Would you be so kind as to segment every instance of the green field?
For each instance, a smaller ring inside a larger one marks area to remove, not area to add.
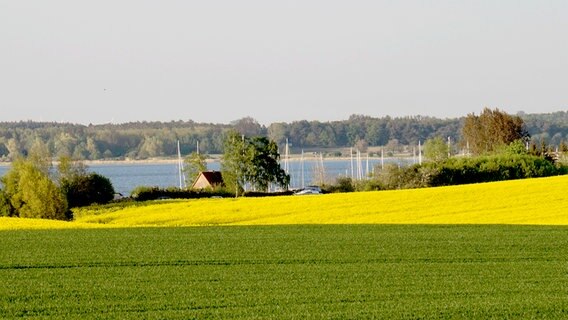
[[[0,231],[0,318],[152,319],[225,318],[315,318],[568,318],[568,226],[444,225],[293,225],[228,227],[35,230]]]

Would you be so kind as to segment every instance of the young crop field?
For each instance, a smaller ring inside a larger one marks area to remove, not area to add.
[[[568,228],[563,226],[381,225],[307,225],[303,226],[256,226],[234,227],[37,230],[1,231],[0,248],[0,318],[75,319],[114,318],[118,319],[263,318],[283,319],[298,318],[318,319],[325,318],[564,318],[568,317]]]

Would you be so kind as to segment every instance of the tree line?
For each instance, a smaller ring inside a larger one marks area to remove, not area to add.
[[[23,121],[19,122],[0,122],[0,161],[11,161],[21,155],[26,156],[38,140],[45,144],[54,157],[65,156],[80,160],[115,159],[144,159],[158,157],[171,157],[177,155],[177,141],[180,141],[182,155],[196,151],[198,141],[202,152],[212,154],[222,154],[224,146],[224,139],[230,130],[234,130],[249,137],[258,136],[267,137],[282,148],[287,138],[292,149],[357,147],[363,150],[366,146],[405,145],[417,145],[419,141],[423,141],[436,137],[450,137],[452,141],[464,143],[461,132],[467,117],[448,119],[418,116],[393,118],[388,116],[379,118],[361,115],[351,115],[347,120],[326,122],[316,121],[296,121],[289,123],[279,122],[265,126],[258,123],[255,119],[248,117],[226,124],[198,123],[191,121],[151,122],[137,122],[121,124],[86,125],[66,123],[40,122]],[[525,129],[534,143],[559,146],[563,141],[568,141],[568,112],[562,111],[549,114],[518,114],[524,122]]]

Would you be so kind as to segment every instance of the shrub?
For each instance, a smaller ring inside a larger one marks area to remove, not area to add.
[[[246,197],[266,197],[283,196],[287,196],[292,195],[295,193],[293,191],[289,190],[285,191],[275,192],[261,192],[249,191],[245,192],[243,196]]]
[[[88,174],[76,175],[62,181],[61,188],[66,197],[70,208],[86,206],[93,204],[106,204],[113,200],[115,192],[111,182],[108,178],[96,173],[92,173]]]
[[[407,167],[400,167],[394,164],[385,165],[385,168],[378,173],[377,179],[379,184],[387,189],[403,189],[425,187],[426,183],[424,182],[422,170],[420,165],[414,165]]]
[[[407,167],[401,167],[392,164],[385,166],[384,170],[378,171],[376,178],[367,184],[372,183],[376,185],[369,187],[362,183],[363,187],[357,186],[356,190],[376,190],[370,188],[389,189],[401,189],[465,184],[498,181],[559,175],[568,173],[568,167],[559,164],[555,164],[545,158],[526,154],[505,153],[505,154],[467,158],[450,158],[440,162],[428,162],[421,165],[414,165]]]
[[[378,180],[374,179],[370,179],[368,180],[361,180],[356,182],[355,185],[355,190],[358,191],[376,191],[385,189],[383,185]]]
[[[353,183],[352,178],[348,177],[340,177],[336,179],[336,184],[337,192],[351,192],[355,191],[355,189]]]
[[[528,155],[511,154],[507,155],[502,155],[486,156],[470,158],[452,158],[440,163],[428,163],[423,166],[423,172],[431,173],[424,179],[426,186],[439,186],[486,182],[518,179],[550,176],[562,174],[566,174],[566,167],[556,166],[551,162],[540,157]]]
[[[179,189],[175,187],[165,188],[144,186],[140,186],[131,191],[131,197],[137,201],[143,201],[163,199],[186,199],[205,198],[218,196],[223,197],[232,197],[235,195],[231,192],[229,192],[223,188],[196,190]]]

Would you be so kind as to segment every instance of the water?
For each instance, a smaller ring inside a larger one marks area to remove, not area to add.
[[[88,166],[89,170],[100,174],[110,179],[116,191],[124,195],[129,195],[134,188],[138,186],[145,186],[172,187],[179,186],[178,168],[176,163],[114,163],[110,164],[93,164]],[[320,161],[316,159],[308,159],[303,162],[303,171],[302,168],[302,162],[297,160],[289,162],[289,173],[291,177],[291,188],[297,188],[313,184],[319,183],[322,171]],[[348,159],[334,160],[323,160],[323,171],[325,182],[330,183],[334,182],[337,177],[342,176],[351,176],[351,161]],[[396,163],[407,164],[412,162],[412,159],[389,158],[384,160],[387,163]],[[372,172],[374,167],[381,164],[381,159],[369,159],[369,172]],[[220,162],[211,162],[207,164],[209,170],[220,170]],[[367,173],[367,160],[361,162],[361,173],[364,177]],[[9,170],[9,166],[0,165],[0,176],[2,176]],[[357,165],[354,161],[353,167],[354,178],[357,176]]]
[[[115,191],[124,195],[129,195],[134,188],[138,186],[153,186],[164,187],[179,186],[178,166],[174,163],[114,163],[112,164],[97,164],[88,166],[89,170],[97,173],[109,178],[114,186]]]

